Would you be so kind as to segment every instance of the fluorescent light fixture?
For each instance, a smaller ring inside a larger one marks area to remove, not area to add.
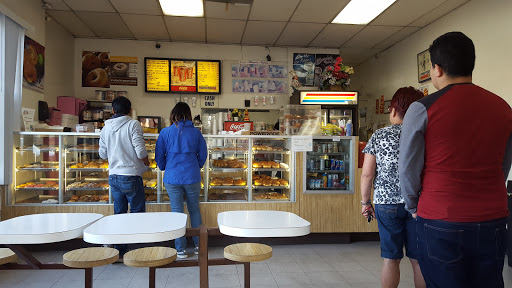
[[[396,1],[397,0],[351,0],[348,4],[338,15],[331,23],[344,24],[367,24],[375,18]]]
[[[162,10],[165,15],[174,16],[200,17],[204,17],[203,0],[159,0]]]

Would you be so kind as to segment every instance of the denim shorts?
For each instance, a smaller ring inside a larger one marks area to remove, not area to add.
[[[375,213],[378,224],[381,247],[381,257],[388,259],[402,259],[404,255],[403,248],[405,246],[406,252],[406,256],[412,259],[418,259],[417,235],[416,230],[416,221],[409,212],[405,210],[405,204],[401,203],[402,204],[375,204]]]

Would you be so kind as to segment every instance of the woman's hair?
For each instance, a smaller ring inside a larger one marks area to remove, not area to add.
[[[403,87],[398,89],[395,93],[390,103],[390,107],[395,109],[400,119],[403,119],[410,105],[414,102],[420,99],[424,96],[422,92],[418,90],[413,87],[409,86],[410,87]]]
[[[190,108],[188,104],[184,102],[178,102],[175,106],[171,112],[170,117],[171,124],[177,124],[178,121],[185,119],[192,121],[191,109]]]

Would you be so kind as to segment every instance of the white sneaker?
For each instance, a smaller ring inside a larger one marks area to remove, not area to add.
[[[180,251],[178,251],[177,254],[177,258],[183,259],[188,258],[188,255],[186,251],[184,250]]]
[[[194,254],[197,255],[199,254],[199,247],[195,247],[194,250]]]

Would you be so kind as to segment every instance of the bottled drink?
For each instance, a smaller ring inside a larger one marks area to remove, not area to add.
[[[349,178],[348,174],[345,178],[345,185],[348,189],[349,183]]]
[[[325,159],[325,170],[331,170],[331,168],[330,159]]]
[[[325,163],[323,159],[320,159],[319,162],[319,170],[325,170]]]
[[[339,187],[339,179],[337,174],[334,174],[333,177],[333,187]]]
[[[328,175],[328,182],[327,187],[333,187],[333,175],[329,174],[331,175]]]
[[[336,161],[335,159],[331,159],[330,164],[330,170],[336,170]]]
[[[323,180],[323,187],[327,187],[328,181],[327,173],[324,173],[322,178]]]

